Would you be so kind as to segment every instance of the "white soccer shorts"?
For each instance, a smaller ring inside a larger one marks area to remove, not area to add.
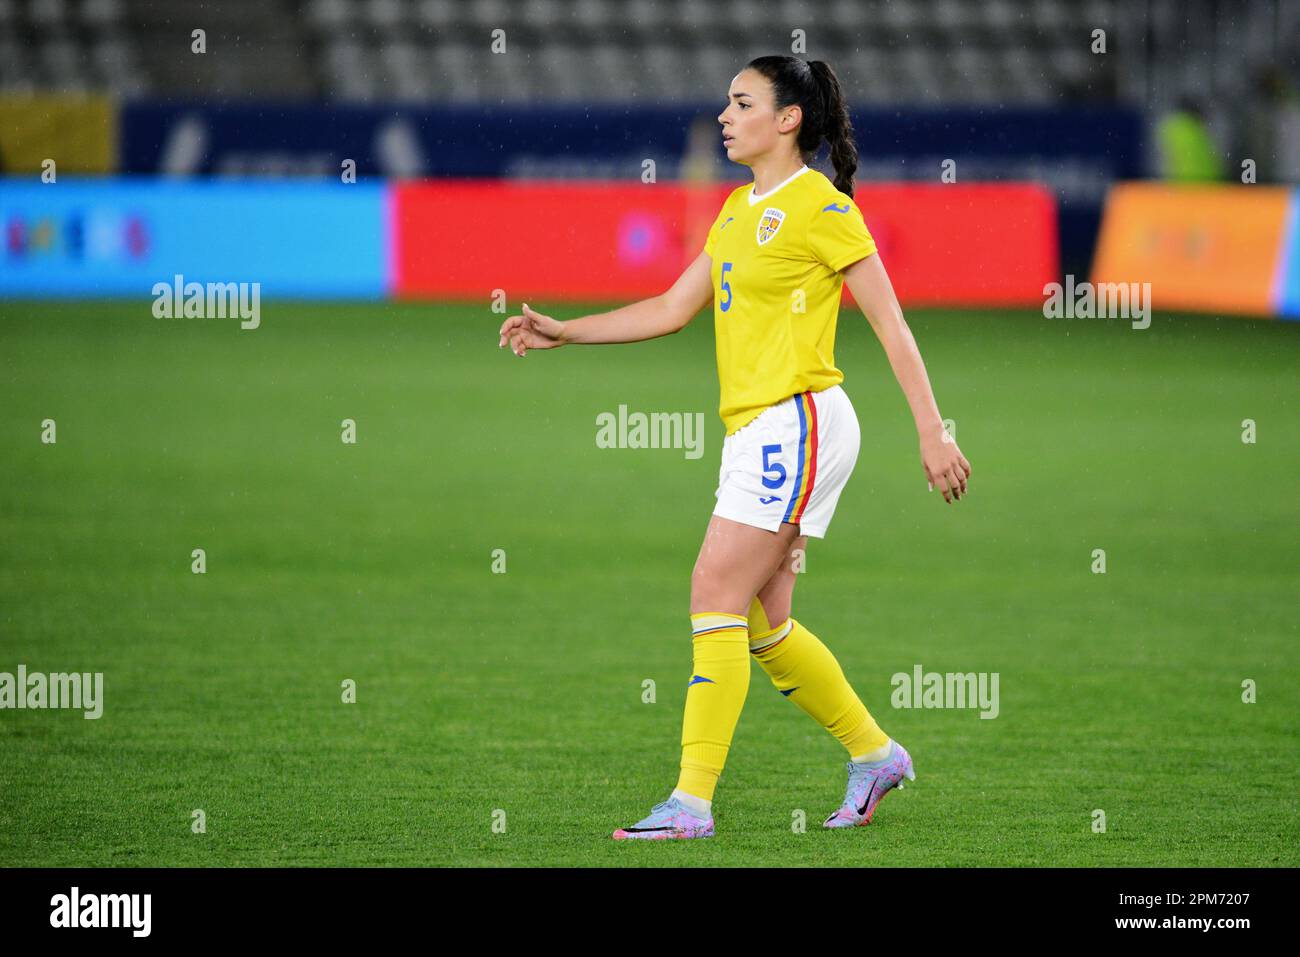
[[[860,429],[854,408],[839,384],[821,391],[800,393],[773,405],[724,440],[714,515],[776,532],[784,521],[799,525],[801,534],[824,539],[842,489],[852,473],[860,448]]]

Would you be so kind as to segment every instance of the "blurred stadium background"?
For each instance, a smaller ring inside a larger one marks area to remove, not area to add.
[[[339,179],[341,163],[351,159],[359,179],[462,178],[640,180],[650,159],[658,182],[735,179],[719,147],[715,118],[731,75],[752,55],[794,47],[832,63],[843,77],[861,139],[861,182],[937,181],[942,161],[953,160],[957,183],[1030,181],[1048,187],[1055,201],[1061,272],[1088,273],[1109,185],[1145,177],[1240,182],[1242,160],[1252,159],[1256,184],[1294,184],[1300,177],[1300,95],[1295,67],[1300,39],[1300,3],[1277,0],[1120,3],[927,0],[923,2],[728,3],[523,0],[456,3],[451,0],[229,0],[219,3],[167,3],[160,0],[0,0],[0,169],[11,176],[40,173],[47,159],[64,175]],[[29,221],[10,211],[6,292],[42,289],[40,278],[24,284],[22,251],[77,245],[77,222]],[[644,291],[663,279],[688,252],[625,209],[621,221],[639,244],[639,269],[665,263]],[[711,199],[665,227],[697,245],[699,217],[711,219]],[[102,256],[110,229],[99,220]],[[1194,295],[1165,305],[1198,306]],[[203,30],[201,53],[191,34]]]
[[[0,669],[104,671],[106,716],[0,714],[0,864],[471,864],[658,863],[1271,865],[1297,862],[1295,593],[1296,337],[1300,306],[1300,4],[1297,0],[661,2],[505,0],[0,0],[0,610]],[[604,835],[660,798],[675,774],[689,572],[710,507],[720,440],[710,312],[658,343],[512,358],[494,348],[497,325],[523,301],[563,319],[661,292],[697,253],[723,196],[748,173],[725,162],[716,124],[731,77],[754,55],[788,52],[832,63],[850,96],[861,158],[858,196],[974,474],[971,497],[949,512],[925,496],[906,410],[870,329],[846,308],[836,354],[864,427],[864,452],[830,537],[814,551],[795,611],[830,643],[884,726],[911,747],[923,782],[885,808],[869,842],[817,842],[789,832],[790,810],[836,802],[842,769],[832,743],[756,678],[719,797],[721,841],[688,851],[609,847]],[[594,448],[594,415],[629,408],[703,411],[711,426],[704,456]],[[1002,716],[889,710],[889,674],[926,670],[1002,673]],[[1047,319],[1044,285],[1067,279],[1152,284],[1152,322]],[[261,321],[156,318],[154,285],[196,282],[261,283]],[[490,831],[492,808],[511,812],[509,837]],[[339,705],[342,679],[358,681],[358,705]],[[658,681],[659,706],[641,704],[643,679]],[[1088,826],[1098,806],[1113,822],[1103,837]],[[1259,706],[1240,703],[1245,679],[1259,684]],[[196,807],[211,823],[202,840],[189,827]],[[509,574],[490,573],[495,548],[508,554]],[[356,446],[339,441],[343,419],[357,423]],[[194,548],[206,549],[207,573],[191,574]]]

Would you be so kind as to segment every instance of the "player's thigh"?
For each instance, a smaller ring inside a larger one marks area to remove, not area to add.
[[[806,553],[808,537],[801,534],[793,540],[789,550],[780,564],[760,590],[757,595],[770,626],[780,625],[790,616],[792,607],[792,595],[797,577],[797,565]]]
[[[798,526],[783,522],[775,532],[713,515],[710,519],[692,575],[691,613],[714,612],[747,615],[751,601],[789,553],[791,544],[798,535]]]

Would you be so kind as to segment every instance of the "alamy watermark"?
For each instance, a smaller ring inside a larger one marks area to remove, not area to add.
[[[51,911],[49,922],[52,928],[130,928],[134,937],[149,937],[151,930],[151,893],[96,894],[90,893],[83,894],[78,886],[72,886],[69,894],[54,894],[50,900]]]
[[[183,275],[177,273],[171,282],[158,282],[153,285],[151,293],[154,297],[152,313],[157,318],[241,318],[240,329],[256,329],[260,324],[260,282],[186,282]]]
[[[1132,329],[1147,329],[1151,324],[1151,283],[1092,283],[1087,281],[1076,283],[1073,274],[1067,274],[1065,284],[1054,282],[1046,284],[1043,288],[1044,299],[1043,314],[1045,318],[1132,318]]]
[[[955,709],[980,708],[980,719],[994,719],[1000,713],[999,692],[1000,673],[949,673],[925,672],[918,663],[911,674],[900,672],[893,675],[890,682],[894,689],[890,702],[894,708]]]
[[[689,413],[637,412],[628,413],[626,404],[619,404],[618,413],[602,412],[596,416],[596,444],[598,448],[662,448],[685,449],[685,459],[698,459],[703,455],[704,416],[702,412]]]
[[[83,710],[85,720],[99,719],[103,712],[103,673],[28,673],[25,665],[19,664],[16,673],[0,672],[0,709],[66,709]]]

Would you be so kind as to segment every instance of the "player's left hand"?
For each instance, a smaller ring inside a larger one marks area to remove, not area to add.
[[[967,480],[971,472],[971,466],[947,431],[942,429],[935,433],[931,433],[922,437],[920,450],[923,467],[931,490],[938,486],[947,504],[959,500],[967,491]]]

